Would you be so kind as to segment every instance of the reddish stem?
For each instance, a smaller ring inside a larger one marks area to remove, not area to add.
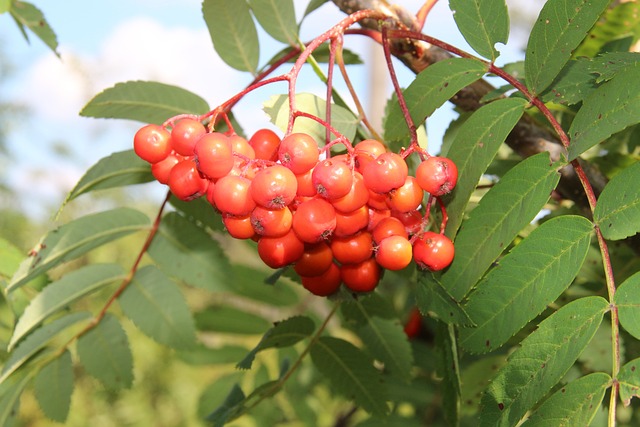
[[[417,13],[415,21],[414,30],[420,32],[424,27],[428,15],[437,2],[437,0],[427,0],[420,9]]]
[[[342,38],[339,35],[333,38],[332,38],[330,43],[329,58],[327,73],[327,80],[326,85],[327,85],[325,109],[325,120],[327,123],[331,123],[331,109],[332,103],[331,101],[333,93],[333,75],[335,62],[336,48],[341,46]],[[331,131],[326,127],[325,140],[325,144],[329,143],[331,139]]]

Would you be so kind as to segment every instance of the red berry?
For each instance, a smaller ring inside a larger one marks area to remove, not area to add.
[[[251,146],[246,139],[238,135],[233,135],[228,137],[230,142],[233,154],[236,153],[249,159],[255,159],[256,157],[254,149]]]
[[[261,129],[256,131],[249,141],[249,145],[254,149],[256,159],[259,159],[271,161],[276,161],[278,158],[278,149],[280,142],[280,138],[276,133],[269,129]]]
[[[190,159],[186,159],[175,165],[171,170],[168,181],[169,188],[174,195],[180,199],[186,201],[195,199],[206,193],[209,182],[201,177],[194,161]]]
[[[371,258],[373,251],[373,242],[370,232],[364,231],[351,236],[341,237],[334,237],[331,242],[331,250],[336,260],[337,261],[342,264],[357,264]]]
[[[392,217],[386,217],[381,219],[373,229],[372,234],[373,239],[376,244],[380,244],[380,242],[388,237],[393,236],[400,236],[406,239],[408,238],[408,234],[403,223],[399,219]]]
[[[410,312],[407,322],[405,323],[404,330],[405,333],[409,339],[414,338],[418,336],[422,328],[422,316],[420,312],[416,306]]]
[[[280,268],[295,262],[301,257],[304,251],[304,244],[300,241],[292,230],[282,236],[276,237],[260,237],[257,247],[259,256],[265,264],[272,268]]]
[[[239,176],[228,175],[219,179],[215,184],[213,195],[214,204],[221,212],[239,216],[248,215],[256,206],[256,204],[249,194],[249,190],[251,183],[249,179]]]
[[[426,232],[418,239],[413,243],[413,258],[419,267],[433,271],[439,271],[449,266],[454,258],[454,246],[450,239],[444,235],[431,232]]]
[[[299,205],[296,210],[293,219],[293,228],[298,237],[303,241],[309,243],[315,243],[328,238],[333,232],[336,227],[336,215],[335,210],[331,204],[323,199],[318,198],[307,200]]]
[[[192,156],[194,153],[194,148],[197,141],[206,133],[206,129],[202,123],[194,119],[186,118],[178,121],[174,126],[171,132],[172,148],[179,154],[186,156]]]
[[[227,136],[216,132],[203,135],[195,144],[194,152],[196,156],[196,162],[201,173],[211,179],[218,179],[228,174],[234,166],[234,158],[232,154],[231,144]]]
[[[458,174],[457,167],[453,161],[444,157],[430,157],[418,165],[416,172],[417,181],[420,187],[434,196],[438,197],[448,193],[454,188],[457,182]]]
[[[270,237],[282,236],[290,231],[292,227],[292,214],[288,207],[285,207],[281,209],[268,209],[261,206],[256,206],[251,213],[251,222],[254,229],[257,234]]]
[[[320,242],[318,243],[305,245],[305,251],[301,257],[294,266],[294,269],[299,276],[317,276],[323,274],[333,263],[333,254],[328,244],[324,242]]]
[[[341,237],[352,235],[361,230],[366,229],[369,223],[369,210],[366,205],[354,211],[347,213],[343,213],[336,211],[336,227],[333,234],[334,236]]]
[[[402,157],[396,153],[388,152],[380,155],[372,162],[368,163],[362,172],[366,186],[373,191],[377,193],[387,193],[392,190],[401,187],[405,182],[408,172],[408,168],[406,163]]]
[[[163,126],[152,124],[144,126],[136,132],[133,143],[135,153],[144,160],[150,163],[156,163],[165,159],[171,153],[171,135]]]
[[[341,276],[339,267],[334,263],[332,262],[325,272],[317,276],[301,276],[301,280],[303,287],[313,294],[319,296],[327,296],[336,292],[339,288],[341,284]]]
[[[416,178],[412,176],[407,176],[404,184],[400,187],[390,192],[387,199],[387,204],[391,210],[401,212],[407,212],[416,210],[422,204],[423,196],[423,189],[419,186]]]
[[[173,167],[182,160],[185,158],[176,154],[169,154],[166,158],[158,162],[151,165],[151,171],[153,175],[157,181],[163,184],[167,184],[169,179],[170,172]]]
[[[281,165],[275,165],[261,170],[257,172],[251,183],[250,192],[252,198],[257,204],[266,208],[277,209],[283,208],[291,203],[295,197],[297,192],[297,182],[296,177],[291,170]]]
[[[405,237],[397,235],[393,235],[383,239],[379,244],[375,256],[376,262],[383,268],[394,271],[403,269],[410,264],[412,257],[412,246],[408,239]]]
[[[376,288],[381,276],[381,269],[373,257],[357,264],[345,264],[340,267],[341,276],[342,280],[346,287],[355,292],[368,292],[372,291]]]
[[[236,216],[225,214],[222,217],[225,227],[228,233],[233,237],[237,239],[248,239],[254,237],[256,234],[252,224],[250,215],[240,216]]]
[[[346,196],[351,189],[353,182],[353,174],[348,164],[343,161],[334,159],[327,159],[317,164],[313,170],[312,177],[313,184],[318,194],[327,199],[334,200]]]
[[[286,166],[296,174],[302,174],[312,169],[318,163],[319,151],[316,141],[309,135],[302,133],[293,133],[282,139],[278,151],[278,157],[282,165]]]
[[[369,200],[369,191],[365,185],[361,174],[356,171],[353,175],[353,182],[351,188],[347,194],[340,198],[331,200],[332,204],[337,211],[345,213],[347,212],[351,212],[362,207],[362,206],[366,205]]]

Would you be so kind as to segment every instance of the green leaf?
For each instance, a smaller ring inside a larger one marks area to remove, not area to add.
[[[81,195],[89,192],[104,189],[113,188],[150,182],[155,179],[151,173],[149,164],[137,156],[133,150],[128,150],[114,153],[100,160],[88,170],[71,191],[67,197],[67,201],[71,201]]]
[[[349,327],[356,328],[363,326],[373,317],[379,317],[385,319],[395,319],[398,317],[392,304],[388,297],[376,292],[373,292],[366,295],[361,295],[356,298],[346,300],[340,307],[346,323]]]
[[[542,93],[552,82],[557,76],[570,58],[573,50],[578,47],[589,31],[607,7],[609,0],[549,0],[544,5],[531,31],[526,51],[525,62],[525,76],[528,89],[535,94]]]
[[[419,309],[423,314],[433,316],[448,324],[472,326],[474,324],[470,317],[455,299],[442,285],[438,279],[433,273],[424,272],[419,275],[418,284],[416,291],[416,302]]]
[[[535,331],[522,341],[521,347],[511,354],[507,363],[493,380],[482,398],[481,421],[480,426],[515,426],[527,412],[560,380],[573,364],[596,332],[610,303],[600,297],[586,297],[574,301],[561,308],[542,322]]]
[[[24,257],[23,253],[14,245],[10,242],[1,237],[0,238],[0,279],[10,278],[15,273]]]
[[[296,20],[293,0],[249,0],[249,4],[256,18],[262,27],[270,36],[279,41],[294,46],[297,44],[298,36],[297,32],[298,28]]]
[[[123,268],[116,264],[94,264],[82,267],[65,275],[60,279],[50,284],[32,300],[18,320],[9,344],[9,349],[13,348],[20,339],[29,333],[51,315],[68,306],[79,299],[112,283],[126,278]]]
[[[237,70],[255,73],[259,59],[259,41],[255,25],[250,13],[249,7],[246,1],[208,0],[204,0],[202,4],[202,10],[215,50],[223,61]]]
[[[256,354],[261,351],[270,348],[278,348],[289,347],[308,337],[313,333],[314,327],[314,323],[310,318],[303,316],[295,316],[278,322],[264,334],[258,345],[247,354],[244,359],[237,364],[237,368],[242,369],[250,369]]]
[[[210,348],[198,343],[196,346],[178,350],[177,357],[182,361],[189,364],[198,366],[211,365],[229,365],[234,364],[245,356],[247,352],[247,347],[236,345],[226,345],[219,347]]]
[[[618,288],[614,297],[614,302],[618,309],[620,323],[624,329],[637,339],[640,339],[640,271],[625,280]]]
[[[118,300],[125,315],[145,334],[160,343],[176,349],[181,349],[193,347],[196,341],[194,322],[189,308],[184,297],[176,285],[159,270],[154,266],[149,265],[142,268],[137,271],[132,281],[127,287]]]
[[[594,92],[597,88],[595,81],[595,77],[591,71],[592,63],[590,59],[584,58],[580,58],[576,60],[570,60],[560,72],[554,82],[548,89],[544,91],[540,97],[545,102],[551,102],[569,105],[574,105],[580,103]]]
[[[439,107],[446,101],[454,96],[458,91],[479,79],[487,72],[487,65],[475,60],[460,58],[452,58],[435,63],[419,73],[403,94],[415,125],[418,126]],[[385,119],[385,139],[387,143],[394,141],[403,141],[409,144],[409,132],[404,117],[398,104],[393,103]]]
[[[209,306],[203,310],[195,313],[194,317],[196,322],[196,326],[199,331],[209,331],[223,333],[249,335],[263,334],[272,325],[263,317],[232,307],[224,306]]]
[[[133,380],[133,360],[126,333],[114,315],[107,313],[99,324],[81,336],[77,342],[77,352],[80,360],[88,373],[103,383],[108,389],[117,390],[131,387]]]
[[[225,425],[227,421],[234,419],[243,409],[245,399],[245,395],[239,385],[235,384],[230,392],[225,399],[223,403],[219,406],[210,414],[206,418],[206,420],[211,422],[214,427],[221,427]]]
[[[312,57],[319,63],[328,63],[330,56],[330,46],[328,42],[319,45],[312,53]],[[342,54],[345,65],[352,65],[363,64],[364,62],[358,54],[352,50],[343,48]],[[272,65],[290,52],[293,48],[289,46],[276,53],[266,64]],[[297,59],[297,55],[287,61],[287,63],[294,63]]]
[[[289,115],[289,100],[287,95],[274,95],[269,100],[264,102],[263,108],[274,124],[283,131],[287,130]],[[331,125],[339,132],[350,140],[353,140],[360,120],[348,110],[340,106],[333,104],[331,108]],[[326,101],[320,97],[309,93],[299,93],[295,95],[297,109],[323,119],[326,113]],[[310,134],[321,146],[326,137],[326,128],[313,120],[303,117],[298,117],[295,122],[293,132],[301,132]],[[331,138],[336,138],[333,134]]]
[[[598,372],[587,375],[571,382],[557,391],[541,405],[523,425],[525,427],[544,427],[552,425],[561,426],[589,426],[597,411],[600,407],[605,393],[611,384],[611,377],[607,374]]]
[[[0,14],[8,12],[10,9],[12,4],[12,0],[0,0]]]
[[[640,358],[638,358],[628,362],[622,366],[618,375],[620,398],[625,406],[630,406],[632,397],[636,397],[640,398]]]
[[[456,134],[447,155],[458,167],[459,178],[454,191],[445,196],[443,200],[447,207],[448,216],[447,235],[453,238],[463,218],[466,206],[481,177],[497,153],[507,136],[521,117],[527,102],[519,98],[497,100],[482,107],[475,112],[461,125]]]
[[[310,350],[311,359],[321,375],[329,380],[333,391],[355,401],[357,405],[373,415],[382,416],[388,412],[385,390],[380,372],[374,368],[372,359],[365,353],[347,341],[335,337],[323,336],[318,339]]]
[[[469,219],[464,222],[455,240],[456,254],[451,266],[441,277],[441,282],[454,298],[460,300],[476,283],[490,266],[525,226],[531,222],[547,202],[552,191],[559,181],[558,166],[551,164],[548,153],[540,153],[524,160],[504,175],[500,181],[485,194],[478,206],[469,214]]]
[[[215,231],[224,231],[225,229],[220,215],[215,212],[215,210],[209,202],[203,197],[189,201],[183,201],[172,195],[170,196],[169,203],[177,210],[183,213],[186,218],[193,222],[199,223]]]
[[[456,336],[454,326],[438,322],[435,329],[435,333],[437,373],[439,378],[442,378],[441,389],[443,410],[445,419],[450,426],[457,426],[459,422],[461,403],[461,377]]]
[[[413,365],[413,355],[411,347],[402,325],[398,320],[391,320],[374,317],[364,325],[358,329],[358,334],[370,355],[375,359],[383,363],[385,372],[397,376],[404,381],[408,383],[411,378],[411,372]]]
[[[499,52],[495,48],[496,43],[507,44],[509,33],[509,18],[507,6],[504,0],[450,0],[449,6],[453,13],[454,18],[458,27],[465,39],[473,49],[481,55],[494,61],[499,56]]]
[[[581,56],[594,57],[598,53],[603,51],[607,45],[620,39],[621,35],[632,34],[636,40],[640,33],[640,4],[637,2],[621,2],[606,10],[601,19],[594,25],[586,38],[574,53],[574,59]]]
[[[498,265],[487,274],[468,297],[468,301],[464,308],[477,327],[460,329],[460,346],[467,351],[475,353],[484,353],[498,348],[560,296],[572,282],[579,271],[585,259],[589,248],[593,227],[592,223],[583,217],[566,215],[544,222],[500,260]]]
[[[164,216],[157,234],[149,248],[148,253],[163,272],[169,276],[185,282],[190,285],[214,291],[225,290],[230,277],[228,260],[219,245],[204,229],[175,212],[172,212]]]
[[[0,383],[2,383],[31,357],[41,350],[60,333],[78,322],[89,319],[92,316],[87,312],[76,312],[59,318],[41,327],[25,338],[16,348],[12,350],[8,358],[4,363],[0,376]]]
[[[245,265],[238,265],[236,264],[232,266],[233,284],[233,292],[241,296],[257,301],[278,307],[282,307],[294,305],[299,301],[300,297],[296,292],[293,286],[289,286],[290,282],[287,278],[282,278],[277,281],[275,286],[265,284],[265,279],[268,274],[264,271],[259,271]]]
[[[13,426],[17,419],[19,413],[18,409],[22,393],[35,374],[35,369],[15,376],[8,381],[2,382],[0,384],[0,425],[4,427]]]
[[[99,118],[114,118],[135,120],[145,123],[161,124],[171,117],[182,114],[203,114],[209,111],[209,107],[206,101],[197,95],[191,92],[176,86],[156,82],[142,81],[129,81],[122,83],[118,83],[114,86],[103,91],[95,96],[80,112],[80,116]]]
[[[71,353],[66,349],[61,355],[50,362],[40,370],[35,378],[34,385],[35,389],[34,393],[42,410],[47,417],[57,422],[64,423],[66,420],[69,412],[71,401],[71,397],[74,387],[74,377]]]
[[[583,105],[576,115],[569,130],[568,134],[571,139],[571,143],[569,147],[569,161],[574,159],[590,148],[605,140],[615,133],[623,130],[627,127],[637,123],[640,119],[638,112],[640,108],[640,67],[632,67],[624,70],[617,74],[609,81],[603,84],[588,97],[584,101]]]
[[[307,6],[306,11],[305,9],[304,16],[305,18],[311,13],[329,1],[327,0],[311,0]]]
[[[619,240],[634,235],[640,231],[640,186],[628,184],[640,182],[640,162],[636,162],[611,179],[598,198],[594,212],[594,220],[599,226],[604,237],[611,240]]]
[[[640,62],[640,53],[636,52],[607,52],[600,55],[589,62],[590,66],[589,71],[598,75],[595,83],[599,83],[610,80],[618,73],[632,67],[638,67],[638,63]]]
[[[495,376],[500,368],[506,363],[506,355],[498,355],[496,356],[487,356],[479,359],[466,366],[461,373],[461,383],[465,385],[461,390],[461,414],[468,416],[475,416],[480,408],[480,400],[485,389],[489,386],[491,378]]]
[[[238,383],[242,378],[241,373],[235,372],[215,379],[215,381],[206,387],[200,395],[198,402],[198,417],[203,419],[209,415],[212,407],[217,407],[223,404],[225,397],[221,392],[221,390],[227,390],[232,389],[234,385]]]
[[[25,37],[29,42],[25,27],[31,31],[39,38],[59,57],[57,37],[55,33],[41,11],[37,7],[30,3],[22,1],[14,0],[9,11]]]
[[[149,225],[149,218],[139,211],[128,208],[117,208],[114,209],[84,216],[65,224],[50,232],[37,244],[30,257],[24,260],[8,285],[7,290],[11,292],[23,285],[37,276],[62,263],[77,258],[93,249],[135,232],[147,229]]]

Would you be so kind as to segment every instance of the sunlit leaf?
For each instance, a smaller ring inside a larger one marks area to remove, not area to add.
[[[576,115],[568,132],[571,142],[569,149],[569,160],[574,159],[585,151],[608,138],[615,133],[621,131],[627,127],[640,121],[640,76],[640,67],[630,67],[618,73],[610,80],[602,85],[583,101],[583,105]]]
[[[480,418],[480,426],[507,426],[516,425],[521,419],[566,373],[592,338],[601,323],[604,314],[608,309],[609,303],[601,297],[584,297],[566,305],[540,323],[535,331],[522,341],[521,347],[510,355],[507,363],[493,380],[483,396]]]
[[[202,11],[215,49],[221,59],[230,66],[241,71],[248,71],[254,73],[257,68],[259,57],[259,42],[256,28],[248,5],[246,1],[211,0],[204,0],[202,4]]]
[[[36,372],[34,369],[17,375],[6,381],[0,382],[0,425],[5,426],[13,426],[18,419],[20,398],[24,390],[32,379]]]
[[[500,147],[521,116],[527,103],[525,100],[517,98],[499,100],[488,104],[475,111],[458,129],[447,155],[458,167],[459,178],[454,191],[445,196],[443,200],[446,204],[449,218],[446,230],[449,237],[453,238],[463,218],[465,208],[481,177],[497,153]]]
[[[293,0],[250,0],[249,4],[256,18],[264,30],[271,36],[278,41],[292,45],[296,45],[297,41],[297,25]]]
[[[114,390],[131,387],[133,380],[133,361],[131,351],[126,333],[114,315],[107,313],[100,323],[79,338],[76,346],[79,359],[88,373],[103,383],[108,388]]]
[[[19,270],[14,274],[7,288],[9,292],[13,291],[35,277],[64,262],[69,261],[82,255],[93,249],[137,231],[149,228],[149,218],[139,211],[129,208],[117,208],[114,209],[84,216],[67,223],[48,233],[36,246],[29,257],[21,263]]]
[[[403,93],[414,124],[418,126],[439,107],[455,95],[458,91],[479,79],[487,72],[487,65],[475,60],[460,58],[453,58],[434,63],[420,73],[416,77]],[[393,103],[386,117],[384,125],[385,132],[384,136],[387,143],[394,141],[404,141],[408,146],[409,140],[409,130],[398,103]]]
[[[595,77],[591,71],[592,63],[590,59],[584,58],[580,58],[576,60],[571,60],[566,64],[552,84],[540,97],[545,102],[551,102],[563,104],[572,105],[579,103],[592,94],[597,88],[595,81]]]
[[[183,213],[186,218],[193,222],[199,223],[216,231],[224,231],[224,225],[221,216],[217,214],[209,202],[203,197],[189,201],[183,201],[172,195],[170,196],[169,202],[175,209]]]
[[[611,376],[600,372],[587,375],[569,383],[556,392],[543,403],[523,425],[525,427],[544,427],[552,425],[571,426],[590,426],[592,420],[600,406],[607,388],[611,385]]]
[[[623,328],[637,339],[640,339],[640,273],[636,273],[624,281],[618,288],[614,297],[614,301],[618,309],[620,322]]]
[[[620,398],[625,406],[629,406],[633,397],[640,398],[640,358],[638,358],[628,362],[621,367],[618,377],[619,385]]]
[[[71,353],[67,349],[61,355],[50,362],[40,370],[35,378],[34,385],[34,392],[40,407],[47,417],[57,422],[64,423],[68,415],[71,403],[71,397],[74,387],[74,377]]]
[[[0,238],[0,278],[10,278],[15,273],[24,257],[24,255],[15,245],[1,237]]]
[[[171,212],[163,218],[158,232],[148,250],[148,254],[152,257],[162,271],[169,276],[185,282],[190,285],[210,290],[218,291],[224,289],[230,277],[229,263],[218,242],[211,237],[204,229],[175,212]]]
[[[606,45],[619,39],[621,35],[631,34],[637,39],[640,35],[640,3],[634,1],[626,2],[612,3],[612,7],[606,10],[602,16],[591,29],[588,35],[574,52],[574,58],[583,56],[588,57],[594,57],[598,53],[603,51]]]
[[[499,264],[486,275],[468,297],[468,303],[463,307],[477,326],[460,330],[460,346],[469,352],[484,353],[498,348],[560,296],[565,289],[571,284],[584,262],[590,244],[593,227],[592,223],[583,217],[566,215],[544,222],[500,260]]]
[[[100,160],[88,170],[71,191],[67,197],[67,201],[72,200],[81,195],[92,191],[138,184],[149,182],[155,179],[151,173],[149,164],[138,157],[133,150],[128,150],[114,153]]]
[[[594,220],[599,226],[604,237],[611,240],[618,240],[634,235],[640,231],[640,186],[628,184],[640,182],[640,162],[636,162],[613,177],[605,187],[598,199],[594,213]]]
[[[548,200],[559,179],[556,165],[551,164],[548,153],[540,153],[523,161],[504,175],[500,181],[486,193],[478,205],[469,215],[469,219],[464,222],[455,240],[456,253],[451,266],[441,277],[441,284],[459,301],[476,283],[522,229],[533,220]]]
[[[263,109],[269,116],[271,121],[283,131],[287,130],[289,115],[289,99],[287,95],[275,95],[263,103]],[[331,108],[331,125],[339,132],[350,140],[354,139],[359,121],[349,110],[340,106],[334,104]],[[296,96],[296,108],[301,111],[311,114],[324,120],[326,113],[326,101],[320,97],[309,93],[298,93]],[[326,136],[326,128],[312,119],[302,117],[298,117],[294,125],[293,131],[306,133],[313,137],[321,146]],[[332,134],[332,138],[337,137]]]
[[[385,389],[383,386],[381,374],[374,368],[372,359],[365,353],[347,341],[335,337],[323,336],[318,339],[311,349],[310,353],[312,361],[322,376],[329,380],[333,391],[355,401],[355,403],[368,412],[377,415],[383,415],[387,413]]]
[[[145,266],[137,271],[132,281],[118,299],[124,313],[141,331],[159,343],[178,349],[183,349],[191,347],[195,344],[196,338],[194,322],[184,297],[175,283],[154,266]]]
[[[58,56],[60,56],[58,50],[58,43],[56,35],[52,28],[39,8],[30,3],[18,0],[14,0],[11,5],[9,12],[21,30],[28,42],[29,38],[25,30],[26,27],[39,38]]]
[[[76,312],[59,318],[41,327],[28,336],[15,347],[11,352],[8,358],[4,363],[0,376],[0,383],[4,382],[6,378],[14,372],[30,358],[45,347],[47,344],[57,337],[57,335],[78,322],[89,319],[92,316],[87,312]]]
[[[123,280],[125,276],[124,270],[118,264],[93,264],[82,267],[67,274],[60,279],[51,283],[36,296],[25,309],[22,315],[18,320],[9,344],[10,349],[23,337],[29,333],[51,315],[67,307],[72,303],[85,296],[117,281]]]
[[[609,3],[609,0],[592,0],[588,2],[581,0],[549,0],[544,5],[531,31],[526,51],[525,62],[525,76],[528,89],[535,94],[541,93],[550,85],[570,58],[573,51],[585,37],[590,29],[594,25]]]
[[[295,316],[278,322],[264,334],[261,340],[256,347],[249,352],[243,360],[238,363],[237,367],[240,369],[250,369],[253,361],[257,353],[265,349],[272,348],[279,348],[291,346],[308,337],[312,334],[315,326],[313,322],[310,318],[302,316]]]
[[[308,4],[304,14],[305,19],[310,13],[311,13],[329,1],[327,0],[311,0]]]
[[[498,57],[499,53],[495,48],[496,43],[501,43],[506,44],[509,34],[509,18],[507,6],[504,0],[452,0],[448,3],[458,27],[465,39],[473,49],[481,55],[494,61]]]
[[[590,62],[590,72],[598,74],[596,81],[598,83],[610,80],[612,78],[618,73],[632,67],[638,67],[640,60],[640,53],[636,52],[609,52],[599,55]]]
[[[176,86],[156,82],[144,81],[129,81],[122,83],[118,83],[114,86],[103,91],[95,96],[80,112],[80,116],[99,118],[114,118],[134,120],[146,123],[161,124],[169,118],[181,114],[205,114],[209,109],[207,102],[199,96],[191,92]]]

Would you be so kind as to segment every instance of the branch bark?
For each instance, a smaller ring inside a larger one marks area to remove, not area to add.
[[[559,160],[564,150],[558,138],[548,128],[537,122],[530,116],[525,113],[504,142],[522,157],[528,157],[545,151],[550,153],[553,160]],[[452,57],[450,53],[438,47],[419,41],[406,39],[392,41],[391,53],[416,74],[434,63]],[[391,4],[385,0],[331,0],[342,12],[349,14],[364,9],[382,10],[391,17],[390,25],[395,29],[417,29],[418,25],[414,16],[402,7]],[[569,165],[561,169],[561,179],[556,191],[564,199],[572,200],[584,213],[586,217],[591,217],[588,201],[573,167]],[[482,105],[481,98],[495,88],[485,80],[479,80],[458,92],[450,101],[463,111],[473,112]],[[583,159],[579,160],[598,197],[607,182],[606,177],[595,167]],[[376,21],[362,21],[361,25],[371,30],[380,31],[380,24]],[[640,238],[626,239],[635,252],[640,253]]]

